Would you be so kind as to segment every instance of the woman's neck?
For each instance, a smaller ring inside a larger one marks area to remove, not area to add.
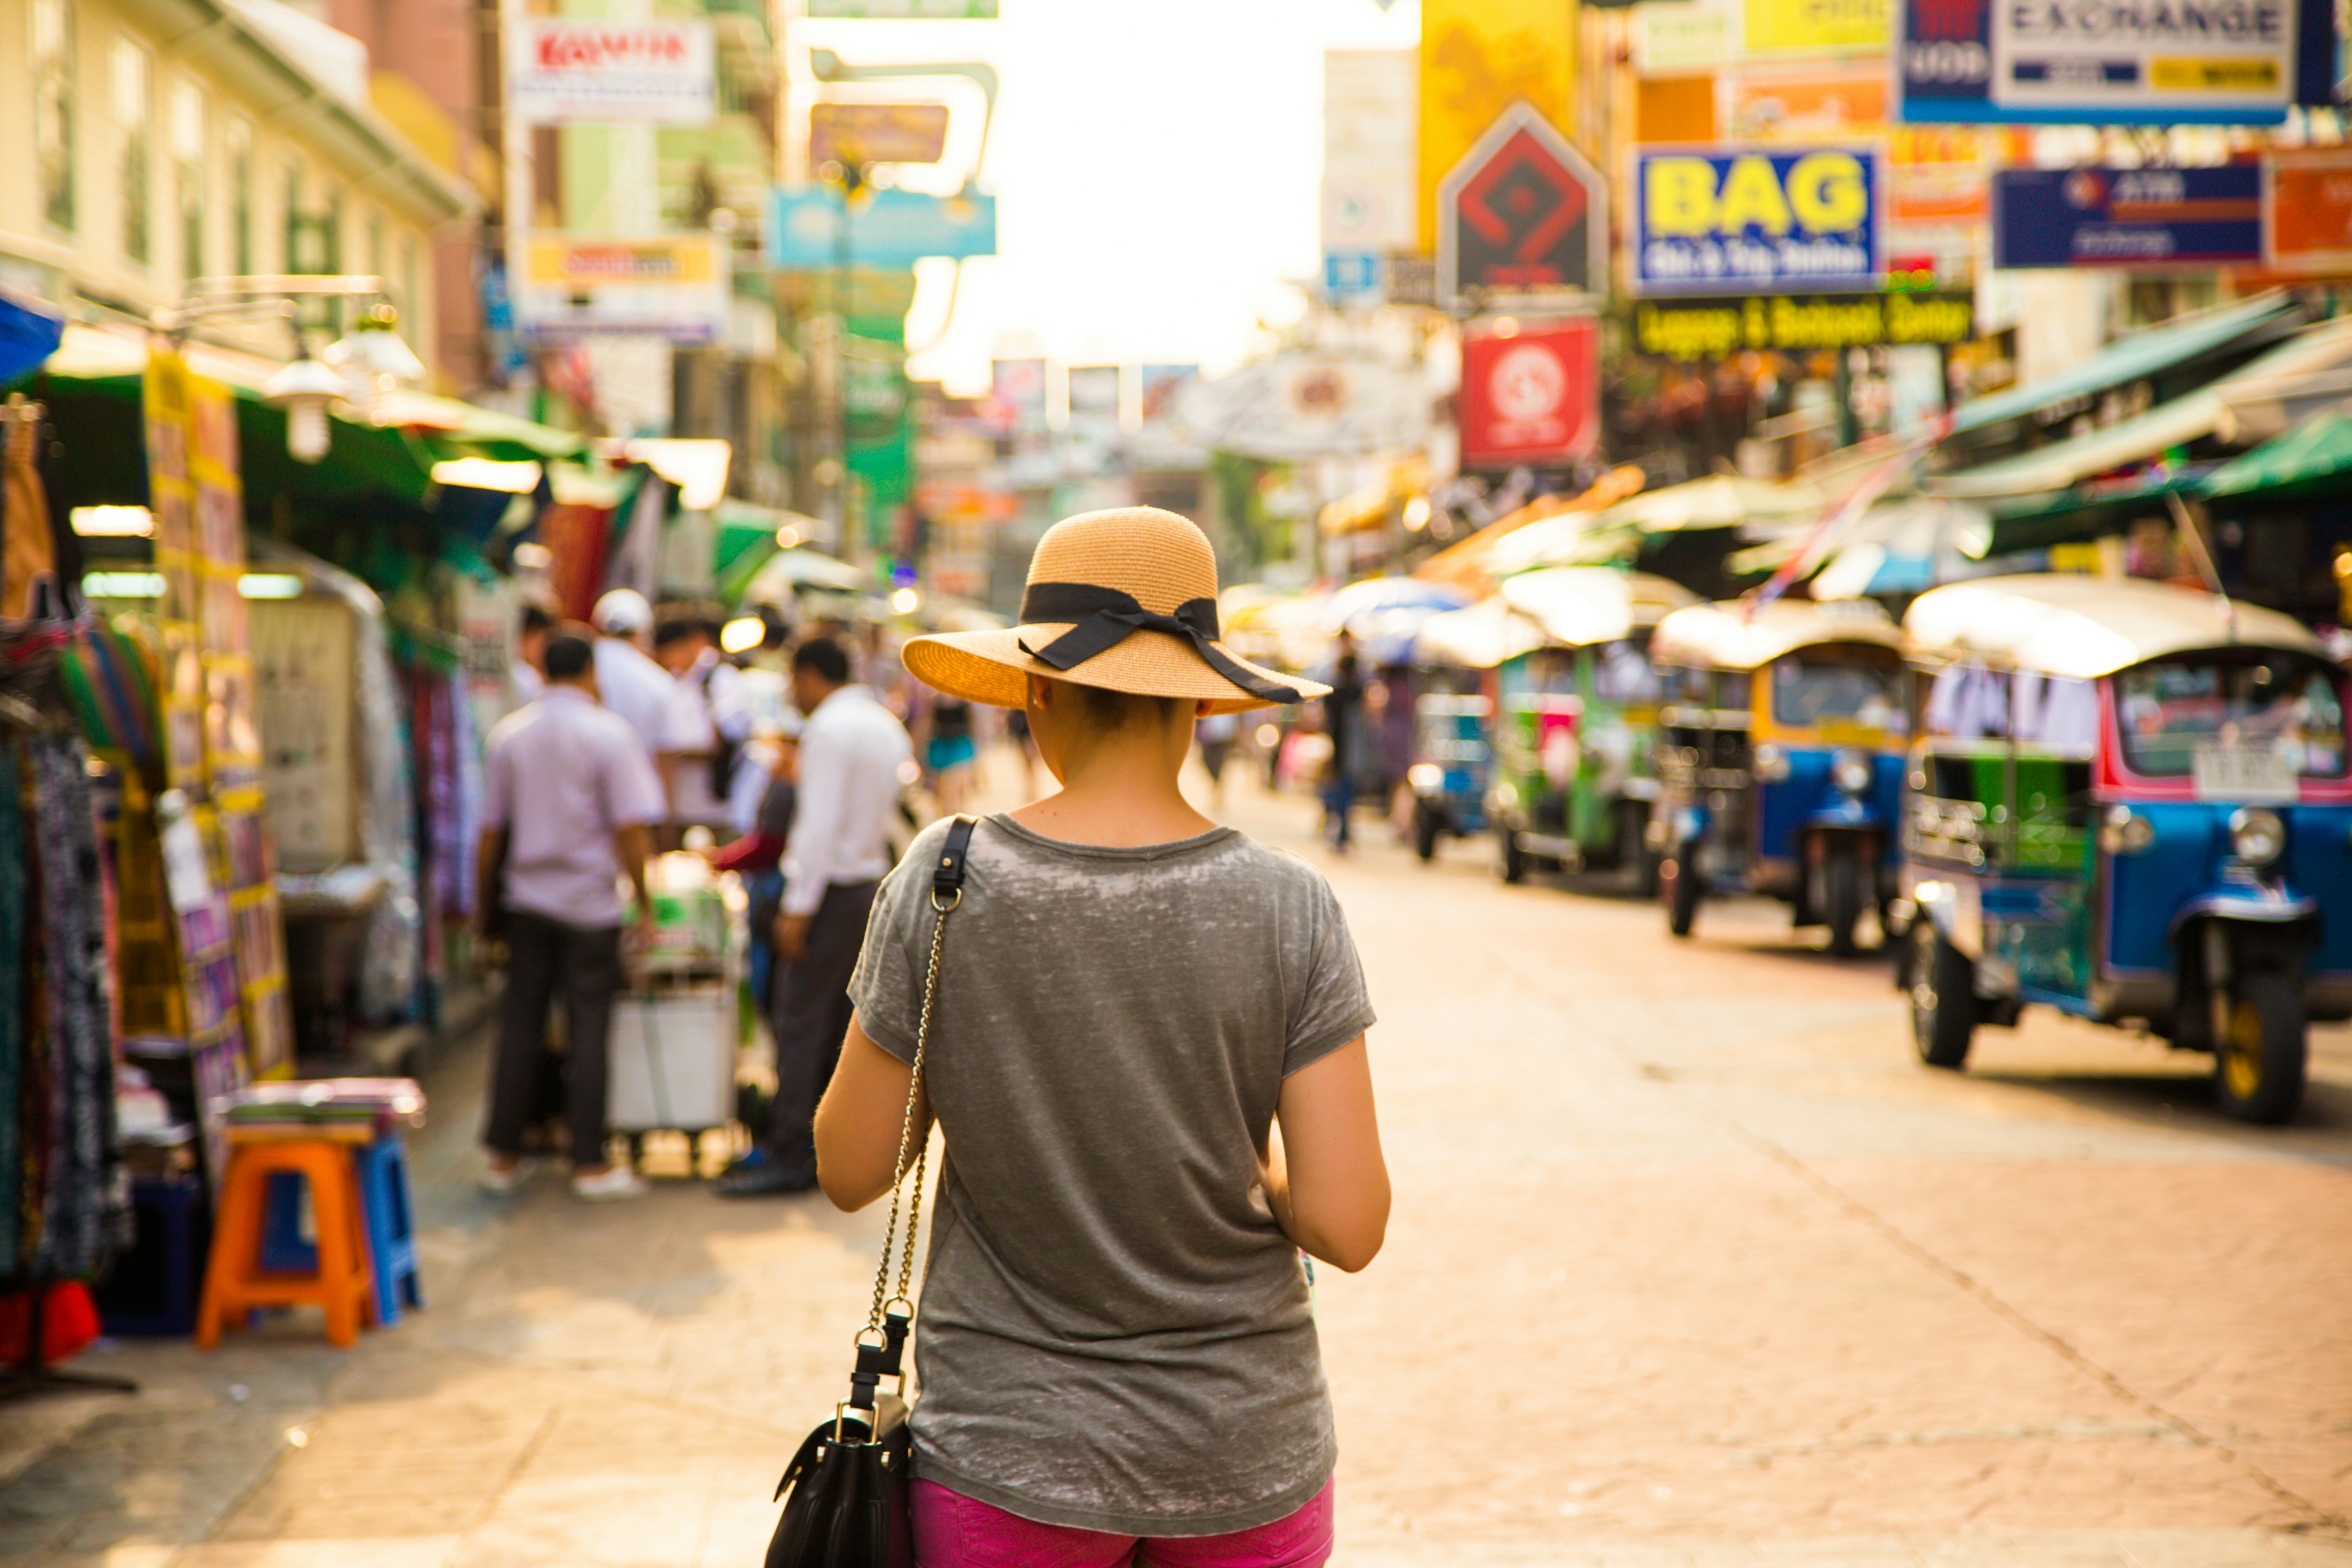
[[[1015,821],[1042,836],[1064,841],[1108,847],[1137,847],[1192,838],[1218,826],[1193,808],[1181,795],[1176,769],[1169,767],[1165,749],[1157,743],[1136,743],[1122,734],[1091,747],[1066,768],[1060,791],[1011,813]]]

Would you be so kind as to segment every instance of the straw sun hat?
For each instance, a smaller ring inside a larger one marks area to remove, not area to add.
[[[1027,674],[1134,694],[1209,700],[1216,712],[1233,712],[1321,697],[1328,688],[1276,673],[1234,656],[1219,642],[1216,562],[1209,542],[1192,521],[1152,507],[1079,513],[1055,525],[1041,538],[1029,570],[1020,626],[1005,629],[925,636],[906,644],[903,662],[917,679],[950,695],[1000,707],[1024,707]]]

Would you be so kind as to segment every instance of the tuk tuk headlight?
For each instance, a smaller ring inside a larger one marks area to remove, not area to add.
[[[1767,742],[1755,746],[1751,760],[1751,770],[1758,782],[1771,783],[1779,782],[1789,777],[1790,766],[1786,752],[1779,746]]]
[[[2277,813],[2263,807],[2242,807],[2233,813],[2228,823],[2232,851],[2251,867],[2266,867],[2279,858],[2287,845],[2284,822]]]
[[[1874,771],[1868,759],[1861,754],[1848,752],[1840,753],[1833,759],[1831,769],[1831,780],[1838,789],[1850,795],[1859,796],[1869,793],[1874,780]]]
[[[2109,808],[2099,829],[2099,847],[2109,855],[2136,855],[2148,847],[2154,840],[2155,831],[2152,821],[2118,804]]]
[[[1407,771],[1407,782],[1417,795],[1427,795],[1441,793],[1444,783],[1444,772],[1439,765],[1429,763],[1412,764]]]

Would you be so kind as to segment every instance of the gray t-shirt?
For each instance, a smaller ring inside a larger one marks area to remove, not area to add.
[[[1286,1517],[1320,1491],[1336,1458],[1331,1414],[1302,1266],[1258,1187],[1258,1163],[1285,1078],[1364,1033],[1374,1018],[1341,910],[1322,877],[1304,862],[1226,829],[1147,848],[1108,848],[1049,840],[999,815],[975,832],[962,904],[949,918],[925,1075],[945,1148],[917,1334],[917,1473],[961,1494],[1041,1522],[1147,1537],[1220,1534]],[[877,900],[851,993],[866,1034],[900,1060],[912,1059],[933,921],[928,893],[946,825],[920,834]]]

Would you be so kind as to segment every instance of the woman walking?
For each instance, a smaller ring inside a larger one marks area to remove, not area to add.
[[[978,826],[961,902],[944,934],[918,1118],[939,1120],[946,1148],[917,1331],[915,1542],[919,1568],[1011,1563],[1312,1568],[1330,1554],[1335,1438],[1300,1251],[1352,1272],[1380,1250],[1390,1205],[1364,1039],[1373,1016],[1341,910],[1318,872],[1195,813],[1177,787],[1197,718],[1319,695],[1231,656],[1216,639],[1214,554],[1193,524],[1164,510],[1131,509],[1072,517],[1045,534],[1034,557],[1020,628],[918,638],[905,655],[918,679],[974,701],[1023,709],[1060,792]],[[821,1184],[841,1208],[861,1208],[892,1184],[931,947],[930,870],[946,836],[945,824],[920,836],[877,902],[852,994],[858,1015],[815,1123]]]

